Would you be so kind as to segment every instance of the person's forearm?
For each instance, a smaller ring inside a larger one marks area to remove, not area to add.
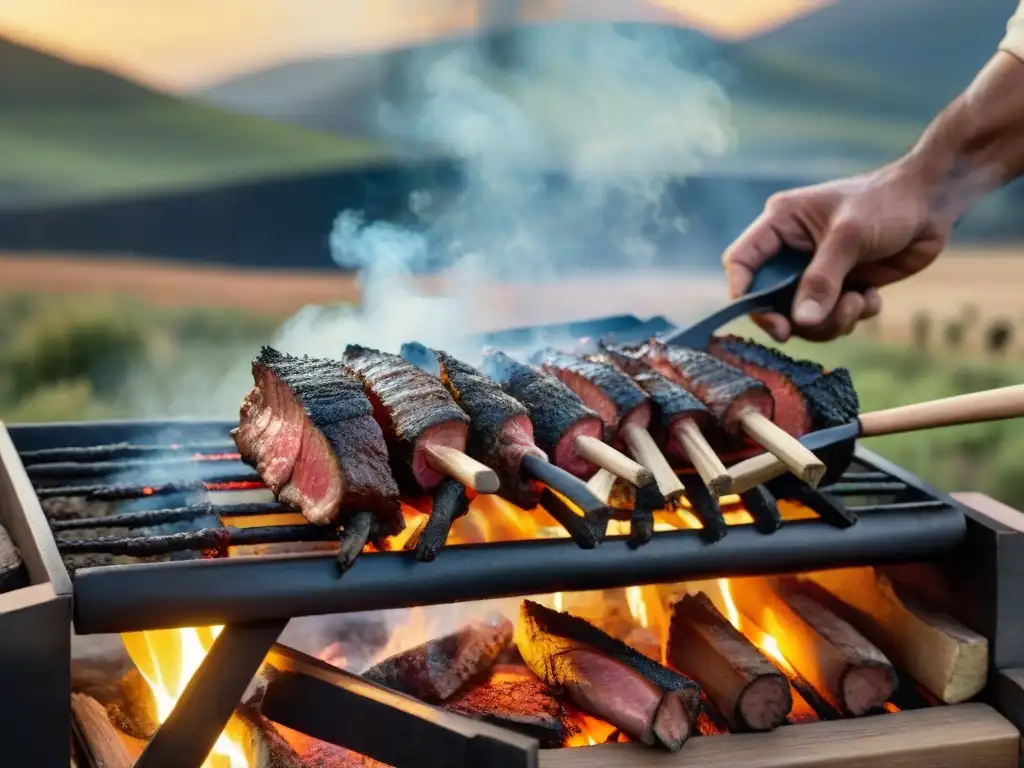
[[[1024,62],[1001,50],[978,75],[972,84],[934,120],[911,151],[896,164],[899,168],[917,179],[936,215],[955,219],[986,194],[1024,174]]]

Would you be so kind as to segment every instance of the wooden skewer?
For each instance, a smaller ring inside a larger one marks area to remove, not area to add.
[[[673,502],[679,499],[685,492],[685,488],[673,469],[647,430],[634,424],[626,424],[621,431],[622,437],[633,457],[642,465],[652,472],[659,489],[667,502]]]
[[[432,469],[456,480],[480,494],[493,494],[499,490],[500,482],[496,472],[461,451],[447,446],[437,445],[427,445],[425,449],[428,464]]]
[[[861,437],[879,436],[965,424],[1024,417],[1024,385],[1015,385],[945,398],[862,414],[859,419]],[[740,493],[781,476],[787,471],[787,465],[768,452],[749,458],[732,466],[729,470],[733,478],[733,493]]]
[[[798,477],[812,487],[817,487],[826,472],[825,464],[812,452],[792,436],[761,413],[752,409],[747,409],[739,415],[740,428],[750,437],[781,461]]]
[[[712,495],[719,497],[732,493],[733,478],[704,436],[696,422],[689,418],[675,420],[671,427],[672,436],[682,448]]]
[[[862,437],[877,436],[963,424],[1015,418],[1024,416],[1024,384],[999,388],[862,414],[859,418]]]
[[[592,437],[582,435],[575,438],[575,446],[580,456],[590,462],[637,487],[641,487],[654,482],[654,477],[651,471],[602,441]]]
[[[598,499],[607,504],[610,498],[618,478],[611,472],[605,469],[600,469],[587,481],[587,485]]]

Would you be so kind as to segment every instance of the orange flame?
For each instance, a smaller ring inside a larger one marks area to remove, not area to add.
[[[163,723],[170,715],[191,678],[202,662],[222,627],[212,627],[148,631],[122,634],[122,638],[131,658],[153,691],[157,711],[155,715],[158,722]],[[250,768],[250,761],[243,746],[246,727],[242,721],[233,716],[205,762],[203,768]]]

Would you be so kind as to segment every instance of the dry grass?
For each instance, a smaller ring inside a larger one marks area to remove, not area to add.
[[[168,264],[139,259],[86,259],[58,254],[43,256],[0,255],[0,293],[109,294],[130,295],[162,307],[217,306],[278,315],[292,312],[305,305],[359,301],[359,288],[352,276],[320,272],[237,270],[226,268]],[[480,323],[491,328],[513,324],[554,322],[627,312],[645,316],[662,313],[679,320],[696,317],[724,300],[720,281],[688,279],[678,275],[656,274],[631,278],[590,276],[559,285],[481,286],[479,305],[487,310]],[[954,249],[917,278],[885,289],[885,310],[878,326],[883,340],[909,341],[912,318],[919,312],[928,312],[937,324],[955,318],[964,306],[975,305],[980,321],[972,334],[975,338],[990,320],[1005,319],[1015,326],[1024,319],[1019,298],[1019,286],[1024,284],[1024,248]],[[425,291],[434,292],[444,278],[421,280]]]

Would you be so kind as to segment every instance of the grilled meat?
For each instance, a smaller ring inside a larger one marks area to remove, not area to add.
[[[501,384],[505,391],[526,407],[533,425],[535,442],[545,452],[554,464],[579,477],[589,477],[597,469],[592,463],[580,456],[576,446],[576,438],[582,436],[601,439],[603,428],[601,418],[591,409],[567,386],[556,378],[529,365],[522,364],[500,351],[492,351],[484,357],[483,371]]]
[[[532,361],[559,379],[581,398],[584,403],[598,414],[605,426],[606,442],[614,443],[622,426],[632,423],[646,430],[650,423],[650,404],[644,391],[627,375],[611,364],[547,349],[534,354]]]
[[[521,507],[529,509],[538,505],[543,488],[528,478],[521,470],[521,463],[525,455],[545,456],[534,442],[533,426],[525,406],[503,390],[499,384],[485,376],[474,368],[443,351],[431,350],[439,364],[441,382],[455,401],[470,417],[468,448],[469,455],[496,471],[499,478],[501,495]],[[423,344],[410,343],[403,346],[403,355],[422,357]]]
[[[706,352],[671,346],[653,340],[633,353],[644,359],[658,372],[678,383],[697,397],[707,406],[728,433],[735,435],[740,433],[739,417],[746,409],[751,409],[772,420],[774,413],[774,402],[768,386]]]
[[[465,452],[469,427],[469,417],[457,406],[448,392],[436,378],[398,356],[357,345],[349,345],[344,352],[345,363],[359,378],[373,407],[373,414],[383,430],[388,446],[393,471],[400,484],[414,491],[429,491],[436,487],[445,476],[430,466],[425,448],[431,445],[439,445]]]
[[[775,420],[778,425],[792,434],[800,436],[814,429],[821,429],[850,422],[858,415],[859,401],[848,371],[843,368],[828,371],[818,364],[808,360],[796,360],[776,350],[736,336],[729,335],[714,338],[708,347],[708,352],[767,384],[775,401]]]
[[[648,745],[658,744],[672,751],[678,750],[693,730],[700,707],[700,688],[694,681],[657,663],[585,621],[565,613],[557,612],[526,599],[522,605],[514,639],[524,660],[531,670],[546,683],[561,688],[576,705],[616,726],[629,736]]]
[[[611,347],[605,347],[600,355],[632,377],[650,398],[653,405],[653,415],[661,437],[671,436],[673,425],[680,419],[693,419],[700,428],[704,429],[712,425],[714,421],[712,414],[702,401],[678,383],[659,372],[645,359],[636,357]]]
[[[264,346],[252,365],[254,386],[241,405],[239,427],[231,433],[243,460],[255,467],[270,490],[283,502],[297,506],[309,521],[320,525],[346,521],[342,512],[373,511],[381,533],[388,536],[404,529],[397,486],[388,466],[388,454],[384,439],[360,382],[336,361],[289,355]]]
[[[513,639],[513,624],[499,613],[491,613],[481,619],[474,620],[449,635],[434,639],[385,660],[367,670],[361,677],[370,681],[409,695],[429,703],[437,703],[448,699],[470,682],[486,675]]]

